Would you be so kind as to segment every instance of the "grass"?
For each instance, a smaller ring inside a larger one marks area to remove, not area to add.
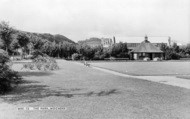
[[[45,76],[52,75],[52,73],[50,72],[46,72],[40,71],[42,72],[36,71],[31,71],[33,72],[29,71],[23,71],[18,73],[22,76],[28,77],[31,76]]]
[[[108,62],[92,63],[94,62],[90,63],[95,66],[107,69],[113,70],[118,72],[125,73],[130,75],[143,76],[155,76],[172,75],[190,75],[190,62],[170,62],[166,61],[168,62]]]
[[[82,65],[77,64],[73,62],[59,60],[58,62],[60,70],[51,72],[51,74],[35,76],[35,74],[29,75],[24,77],[24,81],[18,88],[11,92],[7,95],[0,96],[1,101],[0,105],[0,112],[7,114],[1,117],[3,118],[7,118],[11,115],[15,118],[24,119],[29,117],[32,118],[45,118],[49,119],[54,118],[61,118],[68,119],[72,118],[77,119],[80,117],[81,119],[98,118],[108,119],[113,118],[127,118],[129,119],[134,118],[139,119],[143,118],[150,119],[159,119],[180,118],[189,119],[190,115],[189,111],[190,109],[190,90],[182,88],[161,84],[148,81],[131,78],[122,77],[113,75]],[[4,103],[12,105],[14,104],[17,107],[64,107],[68,108],[64,112],[60,111],[26,111],[20,112],[16,110],[12,107],[5,107],[1,106]],[[15,66],[19,67],[18,64]]]
[[[107,96],[112,94],[116,94],[118,93],[116,89],[102,90],[95,92],[97,91],[83,92],[79,92],[81,93],[77,92],[81,90],[82,89],[71,89],[73,88],[68,89],[54,90],[50,89],[49,86],[45,85],[35,84],[40,82],[32,81],[23,81],[21,85],[13,90],[13,91],[8,93],[8,94],[1,96],[2,99],[7,102],[11,103],[15,103],[19,102],[24,103],[33,103],[37,101],[41,101],[44,98],[55,96],[56,97],[63,97],[68,98],[81,97],[98,96]],[[31,85],[28,85],[29,84]]]
[[[180,76],[177,76],[177,78],[188,79],[190,79],[190,75],[184,75]]]

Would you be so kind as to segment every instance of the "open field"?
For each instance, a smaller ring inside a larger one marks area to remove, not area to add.
[[[143,76],[155,76],[172,75],[190,75],[190,61],[183,62],[168,61],[165,61],[161,62],[94,62],[96,63],[91,62],[92,65],[95,66],[107,69],[113,70],[118,72],[125,73],[130,75]]]
[[[59,60],[58,62],[61,69],[57,71],[50,72],[28,71],[21,71],[20,69],[22,66],[18,63],[13,65],[13,68],[18,70],[24,77],[24,82],[15,90],[6,95],[0,96],[0,119],[35,119],[33,118],[48,119],[58,118],[65,119],[145,119],[190,119],[190,90],[148,81],[118,76],[107,73],[69,61]],[[22,108],[24,107],[62,107],[62,110],[18,110],[18,108]]]

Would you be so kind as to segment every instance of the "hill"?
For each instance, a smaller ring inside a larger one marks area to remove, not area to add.
[[[42,38],[43,39],[47,39],[47,40],[52,42],[55,41],[57,43],[62,42],[66,42],[70,43],[75,44],[75,42],[68,38],[62,35],[58,34],[54,35],[46,33],[42,34],[38,33],[39,34],[33,33],[34,35],[38,35],[37,36]]]
[[[47,33],[36,33],[26,32],[27,34],[39,37],[42,39],[49,40],[47,41],[54,42],[55,41],[57,43],[61,42],[65,42],[69,43],[76,44],[75,42],[68,38],[62,35],[58,34],[54,35]]]

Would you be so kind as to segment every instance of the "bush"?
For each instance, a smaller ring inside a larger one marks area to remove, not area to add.
[[[32,59],[34,59],[38,57],[38,56],[47,57],[47,55],[37,50],[33,52],[31,58]]]
[[[6,64],[9,60],[8,56],[1,54],[0,55],[1,62],[0,65],[0,94],[3,94],[12,89],[20,82],[22,78],[21,77],[18,73],[19,72],[16,72],[10,69],[8,65]]]
[[[55,70],[59,69],[59,68],[55,59],[48,56],[39,56],[35,58],[32,60],[32,63],[28,63],[23,65],[23,68],[33,70],[45,70],[43,71],[51,70]]]
[[[82,54],[81,54],[76,53],[72,54],[72,60],[78,60],[82,59]]]
[[[4,64],[3,65],[7,62],[10,61],[9,57],[7,53],[0,53],[0,64]]]
[[[166,54],[166,59],[169,60],[173,60],[171,59],[175,60],[178,60],[182,57],[177,53],[174,52]]]
[[[170,54],[171,59],[179,60],[181,56],[177,53],[174,53]]]

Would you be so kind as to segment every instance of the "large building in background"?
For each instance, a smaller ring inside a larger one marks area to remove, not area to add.
[[[82,41],[78,41],[78,44],[83,45],[87,45],[91,47],[95,47],[102,46],[105,48],[107,48],[111,46],[116,43],[115,38],[114,36],[112,40],[112,38],[99,38],[93,37]]]
[[[107,47],[107,48],[115,44],[116,43],[115,38],[114,36],[113,39],[109,38],[101,38],[101,43],[103,47]]]
[[[78,44],[87,45],[91,47],[103,46],[104,48],[108,48],[114,45],[115,44],[116,44],[116,39],[115,37],[111,38],[99,38],[94,37],[81,41],[79,41]],[[169,39],[164,41],[164,42],[159,41],[157,42],[152,42],[151,44],[159,48],[160,48],[161,45],[164,44],[168,46],[171,46],[172,45],[170,37],[169,38]],[[126,41],[129,51],[131,51],[141,44],[141,42],[128,42],[126,39],[125,43]],[[145,37],[148,41],[148,36],[146,36]],[[118,43],[119,41],[119,40],[117,41]]]

